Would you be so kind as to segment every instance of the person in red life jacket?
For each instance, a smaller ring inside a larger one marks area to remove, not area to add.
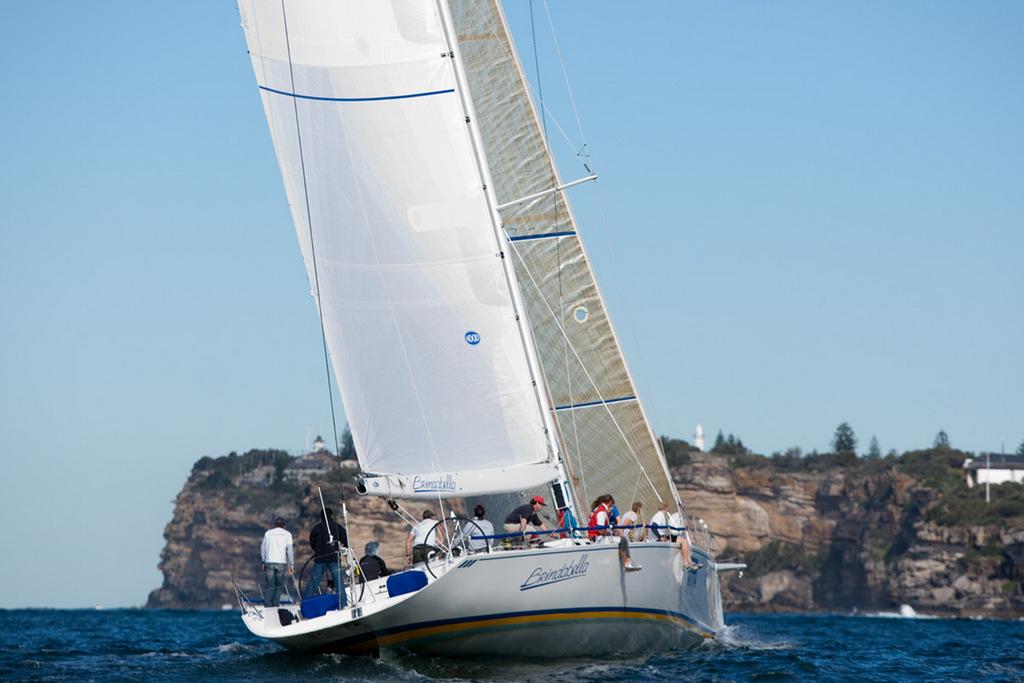
[[[610,508],[609,503],[612,497],[608,494],[604,494],[596,499],[592,506],[592,511],[588,523],[588,538],[595,541],[601,537],[609,536],[613,533],[610,527]]]
[[[600,543],[605,542],[613,542],[615,534],[612,528],[613,524],[611,518],[611,505],[615,502],[610,494],[605,494],[594,501],[593,509],[588,524],[588,536],[592,542]],[[619,557],[622,567],[627,571],[637,571],[642,569],[641,565],[632,561],[630,555],[628,538],[621,536],[619,540]]]

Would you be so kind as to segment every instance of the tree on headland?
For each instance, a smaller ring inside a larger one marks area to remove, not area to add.
[[[720,430],[712,448],[710,452],[721,455],[742,455],[749,452],[740,438],[731,433],[725,438]]]
[[[842,422],[836,429],[832,443],[834,451],[838,453],[856,452],[857,439],[851,426],[846,422]]]
[[[946,449],[950,448],[950,442],[949,438],[947,434],[944,430],[940,429],[940,430],[935,437],[933,444],[934,448],[939,449]]]
[[[867,453],[867,457],[873,459],[878,459],[881,457],[881,453],[879,443],[876,436],[873,435],[870,442],[869,449]]]
[[[1024,456],[1024,442],[1023,440],[1017,450],[1017,455]]]
[[[661,436],[660,438],[662,449],[669,467],[676,467],[688,464],[691,460],[690,451],[694,449],[687,441],[666,436]]]
[[[340,448],[340,460],[355,460],[357,456],[353,438],[350,428],[346,425],[342,434]]]
[[[719,453],[725,444],[725,438],[723,434],[722,430],[719,430],[716,437],[714,444],[710,452]]]

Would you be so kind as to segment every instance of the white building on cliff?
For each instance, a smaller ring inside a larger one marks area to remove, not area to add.
[[[981,484],[999,484],[1009,482],[1024,483],[1024,455],[1012,455],[992,453],[980,453],[976,459],[972,458],[965,459],[963,466],[967,485],[971,487]]]

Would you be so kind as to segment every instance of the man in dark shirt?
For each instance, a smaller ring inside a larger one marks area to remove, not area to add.
[[[544,529],[544,524],[539,515],[540,508],[546,505],[545,499],[540,496],[534,496],[528,504],[521,505],[513,510],[504,520],[504,530],[508,533],[523,533],[526,529],[527,524],[532,524],[538,530]]]
[[[390,574],[384,561],[378,554],[380,544],[374,540],[366,544],[364,550],[364,555],[359,562],[361,574],[364,581],[368,581],[387,576]]]
[[[314,555],[314,559],[311,577],[303,592],[303,598],[312,597],[318,591],[321,580],[325,573],[329,573],[333,580],[335,590],[338,594],[340,606],[344,606],[347,602],[339,562],[340,547],[347,547],[348,540],[346,530],[333,520],[334,512],[332,508],[326,508],[324,512],[325,520],[320,521],[312,530],[309,537],[309,543]]]

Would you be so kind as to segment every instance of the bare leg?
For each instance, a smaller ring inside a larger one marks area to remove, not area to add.
[[[619,542],[619,549],[618,551],[620,562],[623,567],[626,571],[637,571],[643,568],[640,565],[632,561],[630,555],[628,538],[625,536],[621,536]]]
[[[682,560],[684,568],[688,568],[693,565],[691,550],[689,542],[685,534],[681,534],[678,538],[678,542]]]

